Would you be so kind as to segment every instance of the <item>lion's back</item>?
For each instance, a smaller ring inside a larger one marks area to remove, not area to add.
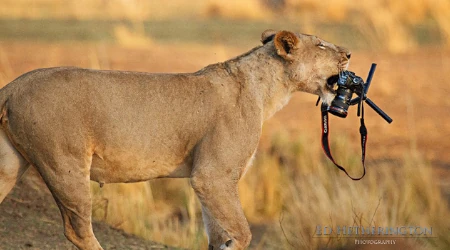
[[[49,146],[68,141],[86,142],[92,139],[106,141],[119,141],[123,144],[132,144],[146,136],[155,137],[147,140],[155,140],[188,133],[197,139],[207,128],[216,114],[216,107],[211,104],[215,99],[215,91],[202,86],[209,84],[204,78],[195,76],[191,74],[158,74],[118,71],[104,71],[75,68],[50,68],[36,70],[22,75],[0,91],[0,95],[4,100],[1,105],[7,107],[10,132],[22,138],[18,138],[23,144],[34,145],[41,145],[44,140]]]

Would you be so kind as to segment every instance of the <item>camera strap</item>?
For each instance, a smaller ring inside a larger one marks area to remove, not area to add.
[[[362,157],[361,159],[363,167],[363,173],[361,177],[355,178],[349,175],[345,168],[336,163],[331,153],[328,136],[330,128],[329,127],[328,106],[322,102],[321,110],[322,120],[322,147],[325,153],[330,160],[334,163],[336,167],[342,171],[351,179],[356,181],[362,179],[365,175],[366,171],[365,164],[365,155],[367,139],[367,129],[364,122],[364,107],[362,101],[359,105],[361,113],[360,123],[360,127],[359,131],[361,136],[361,145]]]

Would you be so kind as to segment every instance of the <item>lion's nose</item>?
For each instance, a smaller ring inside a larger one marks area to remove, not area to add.
[[[346,53],[347,60],[348,59],[352,58],[351,57],[351,53],[350,52]]]

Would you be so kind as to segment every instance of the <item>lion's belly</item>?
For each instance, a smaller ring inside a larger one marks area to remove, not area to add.
[[[134,182],[146,181],[151,179],[167,177],[180,178],[189,177],[192,169],[192,160],[190,156],[178,156],[174,154],[142,154],[134,152],[117,152],[114,154],[105,154],[95,153],[92,158],[91,171],[90,169],[91,180],[101,183],[111,183]]]

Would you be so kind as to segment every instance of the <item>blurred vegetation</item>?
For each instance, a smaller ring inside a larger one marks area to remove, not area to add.
[[[326,0],[322,1],[304,0],[295,0],[199,1],[183,1],[179,0],[165,1],[121,0],[69,0],[65,1],[47,0],[2,0],[2,7],[0,11],[0,39],[14,39],[56,41],[102,41],[137,44],[145,44],[151,39],[160,42],[201,43],[220,43],[225,45],[248,44],[248,37],[254,37],[269,27],[276,29],[288,29],[317,35],[343,45],[349,45],[353,48],[380,49],[396,52],[404,52],[422,46],[450,46],[450,2],[446,0],[419,0],[409,1],[395,0],[391,1],[383,0],[365,1],[357,4],[349,0]]]

